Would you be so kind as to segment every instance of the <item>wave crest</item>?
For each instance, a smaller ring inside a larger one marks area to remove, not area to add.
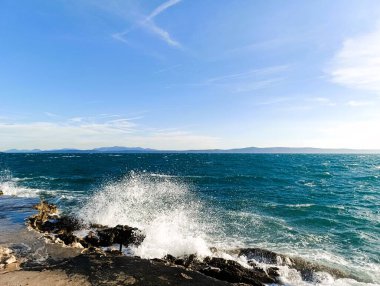
[[[119,224],[137,227],[145,233],[146,237],[140,246],[132,249],[135,255],[147,258],[162,257],[167,254],[178,256],[195,253],[201,256],[210,255],[207,233],[215,227],[209,220],[205,221],[207,216],[203,214],[204,207],[190,190],[189,186],[171,177],[163,176],[152,176],[148,174],[131,172],[120,180],[106,184],[87,201],[79,212],[79,217],[85,222],[114,226]]]

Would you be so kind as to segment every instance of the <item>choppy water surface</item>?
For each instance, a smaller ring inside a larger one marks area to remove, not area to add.
[[[4,193],[17,198],[4,197],[0,199],[1,232],[8,225],[21,225],[24,217],[30,212],[29,207],[40,197],[58,204],[64,212],[74,212],[85,221],[111,225],[126,224],[143,229],[147,237],[141,246],[132,250],[134,254],[147,258],[160,257],[168,253],[178,256],[195,252],[202,256],[210,255],[209,246],[215,246],[220,249],[231,249],[237,247],[261,247],[282,253],[300,256],[313,261],[345,270],[360,277],[361,282],[346,280],[333,280],[329,277],[319,278],[313,282],[305,282],[284,272],[284,278],[291,285],[307,285],[311,283],[321,285],[360,285],[364,283],[380,283],[380,155],[327,155],[223,154],[0,154],[0,188]]]

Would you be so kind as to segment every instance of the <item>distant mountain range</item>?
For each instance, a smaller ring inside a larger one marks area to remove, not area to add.
[[[38,149],[27,150],[13,149],[4,151],[4,153],[227,153],[250,154],[264,154],[268,153],[275,154],[380,154],[380,149],[376,150],[362,149],[330,149],[306,147],[302,148],[294,147],[265,147],[267,148],[252,147],[232,149],[217,149],[195,150],[161,150],[137,147],[125,147],[115,146],[113,147],[103,147],[86,150],[65,148],[65,149],[42,150]]]

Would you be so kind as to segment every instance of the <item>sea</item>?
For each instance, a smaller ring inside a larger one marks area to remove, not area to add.
[[[33,212],[31,206],[42,199],[58,205],[61,212],[74,215],[86,222],[114,226],[120,224],[137,227],[145,233],[146,238],[140,246],[128,249],[129,253],[144,258],[160,258],[168,254],[182,256],[195,253],[200,257],[211,255],[210,247],[215,247],[229,257],[230,250],[251,247],[267,249],[282,254],[299,257],[311,262],[339,269],[354,275],[358,279],[335,279],[328,273],[317,273],[312,279],[304,280],[298,273],[285,266],[280,268],[281,278],[285,285],[380,285],[380,155],[350,154],[183,154],[157,153],[115,154],[111,153],[75,154],[33,153],[19,154],[1,153],[0,158],[0,189],[4,194],[0,199],[0,243],[12,239],[8,234],[14,229],[25,228],[25,218]]]

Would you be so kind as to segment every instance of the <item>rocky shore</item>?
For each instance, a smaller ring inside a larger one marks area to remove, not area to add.
[[[145,238],[144,233],[137,228],[125,225],[118,225],[114,227],[109,227],[101,225],[82,225],[80,221],[72,216],[58,215],[58,210],[56,206],[43,201],[35,206],[39,213],[30,217],[27,222],[29,227],[42,234],[49,243],[55,243],[67,247],[78,249],[78,256],[64,259],[45,265],[39,265],[29,261],[20,261],[21,271],[0,275],[0,283],[10,283],[15,275],[22,275],[29,278],[29,285],[33,285],[33,278],[36,272],[54,277],[58,277],[70,284],[61,284],[64,285],[117,285],[258,285],[284,284],[280,277],[280,266],[287,266],[300,272],[304,280],[312,281],[314,273],[322,271],[330,274],[335,278],[355,278],[339,270],[308,262],[302,259],[278,254],[267,250],[256,248],[239,249],[229,251],[237,257],[244,257],[246,262],[244,266],[236,261],[220,257],[218,250],[214,248],[210,249],[215,255],[201,258],[194,254],[181,257],[175,257],[169,254],[162,258],[149,260],[123,255],[121,251],[129,246],[141,244]],[[14,263],[18,259],[9,252],[7,257],[1,260],[9,264]],[[85,234],[78,235],[82,229],[88,229]],[[1,262],[0,267],[6,268],[5,264]],[[14,270],[19,269],[18,265]],[[262,266],[264,262],[266,266]]]

